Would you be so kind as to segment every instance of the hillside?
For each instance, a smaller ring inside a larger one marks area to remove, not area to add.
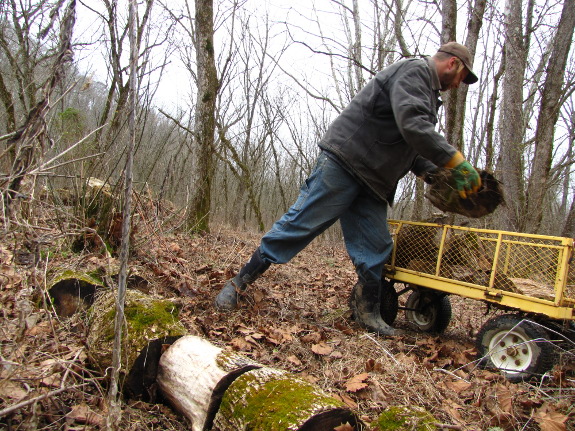
[[[136,237],[129,269],[144,280],[148,294],[175,299],[181,306],[181,320],[190,334],[202,336],[219,346],[238,351],[264,364],[298,373],[349,405],[369,424],[388,406],[401,405],[421,406],[434,415],[439,429],[472,430],[500,429],[511,430],[575,430],[575,375],[574,350],[565,352],[551,374],[529,383],[511,384],[498,373],[480,369],[475,361],[474,336],[485,321],[501,311],[486,308],[485,304],[452,296],[453,318],[444,334],[437,336],[415,331],[401,312],[395,325],[407,331],[400,337],[382,338],[365,332],[352,320],[347,299],[356,278],[342,242],[316,241],[289,264],[272,267],[248,292],[239,311],[227,314],[214,310],[213,300],[222,285],[251,254],[258,243],[259,235],[213,226],[211,235],[191,236],[158,228],[141,219]],[[78,236],[78,232],[60,230],[48,220],[36,219],[35,226],[27,225],[9,231],[0,242],[0,311],[2,377],[0,387],[0,430],[85,430],[100,429],[105,411],[106,379],[88,363],[84,346],[86,336],[85,313],[78,313],[68,318],[58,317],[45,294],[51,278],[64,268],[80,272],[117,267],[117,257],[108,257],[96,248],[72,252],[71,245]],[[125,400],[122,430],[189,430],[183,418],[161,403]],[[37,401],[18,408],[18,404],[31,399]]]

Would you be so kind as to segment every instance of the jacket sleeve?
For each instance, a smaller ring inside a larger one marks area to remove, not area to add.
[[[436,116],[434,109],[435,104],[432,98],[434,94],[431,88],[431,76],[427,65],[421,63],[417,64],[410,64],[397,74],[394,80],[390,84],[390,100],[395,119],[401,134],[408,145],[412,146],[421,156],[439,166],[443,166],[451,160],[457,150],[447,142],[445,138],[435,130]]]
[[[418,155],[411,168],[411,172],[419,177],[423,177],[427,173],[432,171],[438,169],[438,166],[426,159]]]

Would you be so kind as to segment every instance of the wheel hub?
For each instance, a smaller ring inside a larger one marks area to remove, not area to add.
[[[494,365],[499,368],[505,370],[509,373],[517,373],[526,370],[529,366],[533,358],[533,353],[529,341],[520,336],[520,334],[509,331],[503,331],[495,336],[494,336],[490,344],[490,358]]]

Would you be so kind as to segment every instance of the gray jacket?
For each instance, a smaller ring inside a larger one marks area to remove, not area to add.
[[[420,175],[439,166],[444,166],[456,154],[456,149],[448,143],[444,137],[436,131],[438,100],[440,84],[432,58],[401,60],[376,74],[333,122],[318,145],[336,157],[341,164],[374,192],[376,196],[392,204],[398,181],[410,171]]]

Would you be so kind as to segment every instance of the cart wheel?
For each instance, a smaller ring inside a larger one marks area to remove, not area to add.
[[[554,361],[554,348],[548,337],[548,333],[542,327],[525,320],[521,316],[511,315],[503,315],[492,318],[484,324],[477,336],[477,347],[480,364],[485,368],[499,368],[510,382],[519,382],[530,378],[536,375],[540,375],[552,368]]]
[[[448,297],[442,294],[429,290],[414,290],[409,296],[406,302],[406,318],[417,326],[420,330],[435,333],[442,333],[447,327],[451,318],[451,305]]]
[[[394,287],[394,282],[388,280],[382,279],[381,295],[380,300],[380,314],[383,320],[389,325],[393,325],[398,313],[398,295]]]

